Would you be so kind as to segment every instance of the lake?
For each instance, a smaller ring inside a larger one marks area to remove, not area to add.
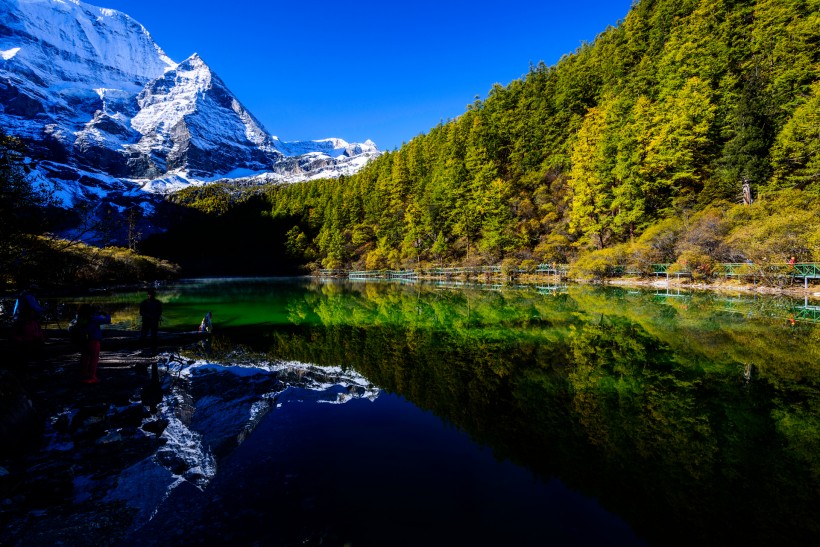
[[[820,333],[814,302],[789,298],[581,286],[483,287],[303,280],[227,279],[186,281],[158,290],[165,307],[163,330],[194,330],[207,310],[213,313],[214,333],[210,341],[163,361],[167,390],[160,411],[170,418],[165,452],[126,473],[111,496],[143,508],[142,527],[133,534],[132,544],[225,542],[266,545],[574,545],[817,544],[820,538]],[[93,298],[113,312],[115,327],[134,328],[140,293]]]

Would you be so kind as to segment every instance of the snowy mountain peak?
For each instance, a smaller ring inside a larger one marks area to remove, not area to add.
[[[3,24],[9,32],[2,35],[1,41],[22,48],[15,59],[54,75],[62,81],[86,82],[94,78],[107,77],[106,87],[135,87],[134,77],[143,82],[156,76],[175,64],[152,39],[145,27],[122,12],[95,7],[75,0],[1,0],[0,7]],[[53,52],[60,52],[61,62],[53,63]],[[9,48],[0,46],[3,51]]]
[[[260,123],[248,112],[222,81],[198,55],[194,54],[146,85],[136,98],[140,110],[131,120],[131,127],[141,135],[139,142],[126,147],[133,153],[140,153],[152,158],[150,167],[145,174],[180,169],[198,176],[209,177],[238,169],[267,170],[282,156],[274,147],[270,138]]]
[[[96,7],[77,0],[0,0],[0,124],[7,133],[24,138],[48,177],[72,187],[71,195],[90,195],[102,187],[157,189],[214,181],[225,177],[252,176],[257,182],[294,181],[351,174],[380,153],[371,141],[351,144],[339,138],[287,143],[271,136],[197,53],[177,64],[164,53],[141,24],[118,10]]]
[[[211,69],[199,55],[198,53],[194,53],[186,59],[176,65],[174,68],[179,71],[202,71],[210,73]]]
[[[170,126],[175,124],[184,116],[193,112],[196,108],[198,96],[212,87],[213,74],[207,65],[195,54],[174,67],[169,69],[161,76],[147,83],[137,97],[137,101],[140,107],[140,111],[133,119],[131,123],[134,128],[144,134],[153,129],[159,124]]]

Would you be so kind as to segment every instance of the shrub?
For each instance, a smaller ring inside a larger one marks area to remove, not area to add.
[[[386,254],[382,248],[377,248],[370,251],[365,258],[365,270],[381,270],[387,268],[387,258]]]
[[[708,255],[710,257],[721,260],[725,258],[723,250],[725,237],[730,227],[725,217],[725,209],[729,206],[725,204],[720,204],[716,206],[711,206],[705,210],[698,213],[692,217],[682,234],[676,246],[676,250],[679,256],[689,252]]]
[[[734,229],[727,237],[727,241],[731,246],[742,250],[757,263],[765,261],[772,263],[786,263],[791,256],[795,256],[798,261],[811,261],[818,258],[818,242],[820,231],[820,205],[817,199],[804,195],[802,199],[795,199],[792,192],[787,195],[776,195],[763,203],[756,203],[749,207],[749,217],[746,222],[737,224]]]
[[[178,275],[179,267],[170,262],[139,254],[129,249],[117,247],[99,248],[79,243],[37,236],[33,241],[30,248],[30,254],[34,265],[27,276],[27,280],[36,282],[44,287],[58,287],[73,286],[77,287],[98,286],[113,284],[126,284],[172,278]]]
[[[536,271],[538,264],[534,260],[530,259],[526,259],[521,262],[519,268],[528,274],[532,274]]]
[[[618,266],[625,264],[628,256],[628,247],[625,243],[617,246],[593,251],[581,256],[571,267],[569,272],[570,276],[582,279],[597,281],[602,281],[615,275]]]
[[[662,221],[648,228],[636,242],[632,252],[633,260],[650,264],[655,263],[665,263],[674,262],[676,255],[676,246],[683,230],[680,220],[673,218]]]
[[[670,265],[668,271],[670,274],[679,273],[690,273],[693,280],[705,280],[711,278],[715,270],[717,263],[712,257],[705,253],[690,250],[682,253],[674,263]]]
[[[504,278],[508,280],[512,280],[517,277],[518,271],[518,261],[513,258],[507,258],[502,261],[501,267],[501,271]]]
[[[553,233],[543,237],[542,241],[536,246],[535,251],[536,255],[544,262],[554,262],[563,263],[567,262],[572,252],[572,242],[567,236],[561,233]]]

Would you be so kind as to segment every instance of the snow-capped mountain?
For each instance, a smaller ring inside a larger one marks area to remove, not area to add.
[[[277,137],[273,137],[274,143],[277,149],[287,156],[296,156],[313,153],[324,154],[333,157],[340,157],[344,156],[349,157],[366,153],[378,152],[376,145],[370,140],[365,141],[365,143],[355,143],[351,144],[341,139],[335,138],[325,139],[313,141],[282,142]]]
[[[133,196],[135,188],[158,191],[230,178],[250,178],[252,182],[287,182],[351,174],[380,153],[372,141],[350,144],[338,138],[304,142],[284,142],[269,133],[197,54],[177,64],[165,54],[142,25],[118,11],[91,6],[77,0],[0,0],[0,127],[7,133],[25,138],[40,163],[40,171],[47,179],[60,181],[66,202],[91,193],[119,191]]]
[[[76,130],[94,119],[96,112],[107,113],[124,118],[136,113],[134,98],[148,82],[160,76],[175,65],[153,41],[145,28],[125,14],[66,0],[0,0],[0,103],[2,110],[0,121],[7,131],[35,141],[53,139],[68,150],[72,146]]]
[[[190,176],[207,178],[239,168],[258,170],[268,169],[284,156],[274,147],[272,139],[257,120],[247,111],[222,82],[195,53],[183,62],[148,83],[136,98],[139,110],[130,121],[131,128],[138,133],[139,139],[134,143],[124,143],[123,147],[131,158],[139,158],[139,164],[132,163],[131,172],[142,178],[155,178],[171,171],[184,170]]]

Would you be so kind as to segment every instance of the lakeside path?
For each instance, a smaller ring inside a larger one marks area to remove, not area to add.
[[[786,286],[769,286],[761,284],[741,283],[734,280],[716,281],[708,283],[692,281],[686,278],[671,279],[616,278],[605,281],[603,285],[661,288],[672,288],[684,290],[751,293],[771,295],[787,295],[795,297],[808,297],[812,299],[820,299],[820,285],[809,285],[807,289],[801,284],[794,284]]]
[[[366,271],[322,270],[312,273],[309,277],[321,279],[336,279],[357,282],[396,282],[415,283],[483,285],[498,287],[509,285],[537,285],[584,284],[656,288],[673,288],[682,290],[754,293],[773,295],[787,295],[803,297],[820,297],[820,280],[812,277],[798,281],[803,278],[782,278],[783,284],[773,285],[747,281],[754,276],[746,276],[746,282],[735,276],[715,277],[708,281],[695,281],[688,275],[659,273],[653,277],[639,277],[628,274],[596,280],[577,279],[566,277],[566,269],[555,269],[543,272],[527,273],[521,271],[507,275],[503,274],[500,267],[472,267],[423,270],[419,273],[415,270],[376,270]],[[816,267],[815,263],[808,266]]]
[[[730,293],[744,293],[768,295],[784,295],[820,301],[820,284],[810,284],[805,288],[801,282],[778,286],[740,282],[734,279],[720,279],[707,282],[698,282],[686,277],[664,278],[615,277],[597,281],[564,278],[552,275],[519,274],[510,285],[547,285],[566,284],[639,287],[650,289],[670,288],[693,291],[710,291]],[[504,286],[504,282],[496,277],[488,277],[481,275],[475,275],[469,278],[461,276],[450,276],[446,281],[439,276],[419,276],[408,282],[418,282],[435,284],[442,282],[458,282],[480,286],[485,285]],[[310,276],[318,278],[347,280],[347,277],[329,276]],[[386,279],[372,278],[365,282],[392,282]],[[352,280],[362,282],[366,280]]]

